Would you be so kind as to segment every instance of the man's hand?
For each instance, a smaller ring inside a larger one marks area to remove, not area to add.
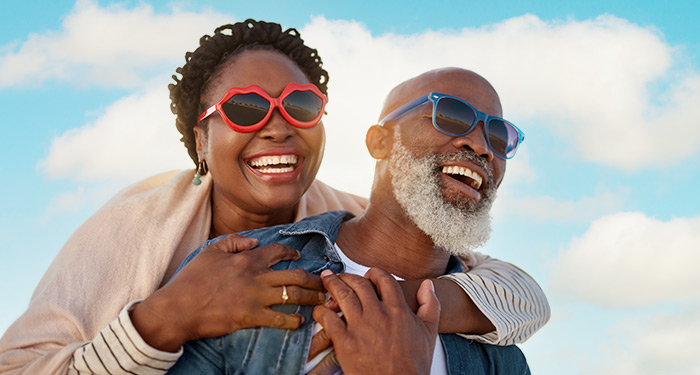
[[[345,374],[379,374],[383,375],[396,374],[429,374],[439,321],[440,306],[430,280],[424,281],[418,291],[417,296],[419,307],[415,315],[407,305],[397,281],[389,274],[379,269],[373,268],[368,271],[364,278],[349,274],[334,275],[329,271],[324,271],[321,276],[323,284],[343,312],[343,319],[326,306],[317,306],[314,310],[314,318],[323,326],[335,349],[337,358]]]
[[[308,305],[321,304],[325,299],[320,278],[301,269],[274,271],[269,267],[281,261],[299,259],[300,255],[298,251],[289,246],[274,244],[255,249],[258,240],[231,235],[214,244],[206,247],[174,277],[172,281],[136,306],[131,315],[134,326],[148,344],[158,349],[174,352],[187,341],[202,338],[219,336],[244,328],[263,326],[296,329],[304,322],[299,314],[287,314],[269,309],[271,305],[282,304],[284,286],[288,296],[286,303]]]

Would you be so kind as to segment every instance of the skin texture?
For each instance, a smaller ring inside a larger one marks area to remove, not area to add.
[[[461,137],[453,137],[440,132],[432,126],[430,106],[425,106],[383,126],[371,126],[366,139],[368,149],[377,162],[369,207],[364,214],[344,223],[339,233],[338,244],[348,257],[361,264],[377,267],[402,278],[417,279],[436,277],[444,272],[449,256],[444,250],[435,247],[430,238],[412,223],[394,197],[388,161],[393,145],[393,132],[400,131],[406,148],[416,156],[454,153],[464,149],[473,150],[493,168],[494,184],[499,185],[505,172],[505,160],[494,155],[489,149],[481,123],[470,133]],[[324,276],[324,285],[338,301],[339,308],[346,316],[346,322],[332,318],[333,312],[326,306],[316,306],[314,316],[322,324],[336,351],[338,362],[345,368],[345,364],[401,364],[402,368],[383,368],[381,374],[427,373],[432,359],[424,356],[407,357],[408,353],[432,353],[436,334],[429,328],[433,323],[432,314],[440,312],[432,304],[424,291],[419,290],[417,299],[419,307],[415,315],[404,300],[399,308],[393,298],[377,300],[368,299],[368,287],[340,277],[347,284],[344,288],[331,276]],[[501,116],[502,112],[499,98],[489,83],[475,73],[461,69],[451,68],[429,72],[406,82],[394,89],[387,98],[382,117],[396,108],[429,92],[438,92],[460,97],[487,114]],[[455,202],[466,199],[480,199],[480,195],[474,193],[455,180],[443,182],[442,191],[446,201]],[[377,290],[388,290],[391,283],[374,275],[365,275]],[[374,345],[375,350],[364,351],[359,342],[375,345],[386,343],[388,347],[399,346],[384,352]],[[365,317],[360,324],[351,322],[348,313]],[[354,367],[346,372],[371,373],[365,366],[360,370]],[[473,171],[485,175],[484,171],[474,165],[468,165]],[[398,330],[389,322],[399,322],[402,329]],[[390,311],[391,320],[384,320],[386,311]]]
[[[157,349],[175,352],[188,340],[223,335],[242,328],[265,326],[295,329],[302,323],[300,316],[273,312],[268,306],[281,303],[282,286],[286,284],[291,303],[314,305],[324,302],[320,278],[302,270],[286,271],[273,271],[268,267],[282,260],[297,259],[299,252],[287,246],[274,245],[252,250],[257,241],[232,235],[217,244],[207,247],[168,284],[138,305],[131,313],[133,324],[146,342]],[[292,222],[296,204],[313,181],[321,161],[325,137],[322,123],[308,130],[290,126],[276,109],[269,122],[259,131],[252,133],[237,133],[227,126],[218,114],[211,116],[205,135],[201,127],[195,128],[199,158],[207,160],[214,183],[212,194],[212,236]],[[251,50],[223,63],[203,91],[202,100],[204,109],[220,100],[229,88],[257,84],[274,97],[278,96],[289,82],[308,83],[308,79],[288,57],[273,51]],[[245,160],[251,156],[280,152],[297,154],[302,165],[300,173],[293,179],[279,183],[261,178],[250,171]]]

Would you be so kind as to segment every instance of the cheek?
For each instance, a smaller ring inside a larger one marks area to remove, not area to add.
[[[311,150],[313,154],[317,156],[318,161],[319,165],[324,154],[325,144],[325,130],[322,124],[320,124],[309,130],[311,131],[307,133],[306,141]]]
[[[495,156],[493,164],[494,180],[494,182],[498,188],[498,185],[499,187],[503,179],[506,169],[506,162],[505,160]]]
[[[245,145],[252,135],[242,133],[238,133],[230,129],[228,126],[224,125],[223,127],[219,126],[210,128],[206,149],[208,156],[215,164],[220,163],[232,163],[239,159]]]

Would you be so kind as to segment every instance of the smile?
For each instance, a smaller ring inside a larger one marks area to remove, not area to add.
[[[279,174],[292,172],[297,167],[298,159],[297,155],[291,154],[284,155],[267,155],[254,158],[249,160],[248,163],[254,169],[261,173],[270,174]]]
[[[483,180],[481,176],[475,172],[463,166],[442,166],[442,173],[447,175],[460,181],[461,182],[466,184],[475,190],[479,190],[482,184]]]

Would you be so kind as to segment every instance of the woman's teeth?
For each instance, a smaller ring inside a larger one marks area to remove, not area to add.
[[[251,159],[248,163],[257,170],[263,173],[285,173],[292,172],[295,168],[297,161],[297,155],[289,154],[291,155],[285,155],[263,156],[257,158]]]
[[[465,167],[459,166],[444,166],[442,169],[442,173],[452,175],[456,175],[468,177],[470,179],[469,184],[473,189],[477,190],[481,187],[482,183],[482,179],[480,175],[476,173]]]

